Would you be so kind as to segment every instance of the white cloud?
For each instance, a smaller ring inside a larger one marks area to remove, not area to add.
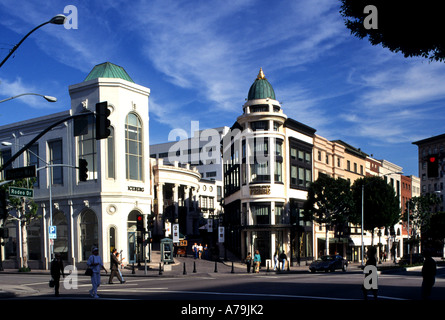
[[[33,85],[30,85],[23,82],[21,78],[17,77],[14,81],[8,81],[10,80],[0,78],[0,96],[2,96],[1,100],[10,98],[18,95],[22,95],[22,96],[13,99],[18,99],[33,108],[50,108],[56,106],[52,103],[46,102],[43,97],[37,96],[32,94],[46,95],[50,96],[52,95],[41,90]],[[21,94],[28,94],[31,93],[31,95],[23,95]],[[3,103],[8,103],[7,101]]]

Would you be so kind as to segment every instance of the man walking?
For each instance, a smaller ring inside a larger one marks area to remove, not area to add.
[[[97,294],[97,290],[100,285],[101,281],[101,279],[100,272],[102,268],[107,274],[107,271],[103,265],[102,259],[101,258],[98,253],[98,248],[96,247],[92,249],[92,254],[89,258],[87,262],[87,265],[92,269],[92,273],[91,278],[92,288],[89,292],[91,296],[95,298],[100,298]]]
[[[108,283],[111,284],[113,284],[113,278],[116,276],[122,285],[125,282],[122,278],[119,272],[119,266],[120,262],[117,257],[116,255],[117,251],[117,249],[113,249],[111,254],[110,265],[110,275]]]

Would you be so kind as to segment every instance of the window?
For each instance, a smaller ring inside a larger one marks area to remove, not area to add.
[[[300,189],[307,189],[312,181],[312,146],[296,140],[294,139],[289,139],[291,153],[290,154],[290,187]],[[292,152],[293,148],[297,151]],[[321,156],[321,152],[319,151],[319,156]]]
[[[282,203],[275,203],[275,224],[285,224],[286,222],[286,218],[284,214],[285,213],[284,208],[284,204]]]
[[[62,140],[57,140],[53,141],[49,141],[48,144],[50,164],[61,164],[63,163],[63,159]],[[54,184],[59,185],[63,185],[63,167],[61,166],[55,166],[50,168],[52,179],[51,183]]]
[[[28,164],[30,166],[34,165],[36,166],[36,170],[39,166],[39,160],[38,156],[39,152],[38,144],[35,144],[31,146],[30,147],[27,151],[28,156],[27,154]],[[37,188],[38,186],[39,188],[39,171],[37,171],[36,174],[36,180],[33,186]]]
[[[11,158],[12,154],[11,153],[11,149],[2,149],[1,152],[1,163],[2,165]],[[7,169],[11,169],[12,167],[12,165],[11,164],[4,168],[5,170],[2,170],[0,174],[1,176],[1,180],[3,180],[5,179],[4,176],[6,168]]]
[[[115,178],[115,145],[114,147],[115,140],[114,136],[115,136],[113,127],[110,127],[110,134],[107,139],[107,177],[110,178]]]
[[[258,112],[268,112],[269,110],[269,105],[254,105],[250,106],[250,111],[251,113]]]
[[[283,182],[282,175],[282,168],[283,156],[282,158],[283,153],[282,148],[283,150],[283,141],[279,139],[275,139],[275,169],[274,176],[275,182]]]
[[[129,113],[126,118],[125,127],[125,135],[126,169],[126,178],[130,180],[143,180],[143,157],[142,134],[142,127],[141,122],[138,116],[133,113]],[[161,157],[161,153],[159,156]]]
[[[78,138],[78,158],[86,160],[88,164],[87,169],[88,167],[88,176],[87,180],[97,179],[96,149],[97,141],[95,138],[95,123],[93,117],[88,117],[88,123],[87,127],[88,131],[86,135],[80,135]]]
[[[250,168],[251,182],[270,182],[270,172],[269,165],[270,167],[269,158],[269,147],[268,138],[254,138],[253,153],[252,155],[253,159],[251,163]]]
[[[269,130],[269,121],[254,121],[256,122],[251,122],[251,128],[253,131],[262,130]]]
[[[253,204],[251,202],[250,207],[251,211],[254,225],[265,224],[270,224],[270,205],[268,204],[260,204],[262,203],[255,204],[257,203]]]

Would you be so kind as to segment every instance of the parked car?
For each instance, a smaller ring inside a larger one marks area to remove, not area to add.
[[[348,264],[348,261],[341,256],[339,255],[324,255],[326,256],[321,256],[321,257],[310,264],[309,268],[311,272],[322,271],[329,272],[333,272],[338,269],[340,269],[344,272],[346,272]]]
[[[419,264],[424,262],[424,258],[422,254],[418,253],[413,253],[412,256],[412,264]],[[399,260],[399,265],[403,266],[404,265],[409,265],[410,263],[410,254],[404,254],[400,261]]]

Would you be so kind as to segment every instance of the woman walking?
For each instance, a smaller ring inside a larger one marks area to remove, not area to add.
[[[259,270],[261,262],[261,258],[260,254],[258,250],[255,251],[254,260],[254,271],[255,273],[259,273]]]

